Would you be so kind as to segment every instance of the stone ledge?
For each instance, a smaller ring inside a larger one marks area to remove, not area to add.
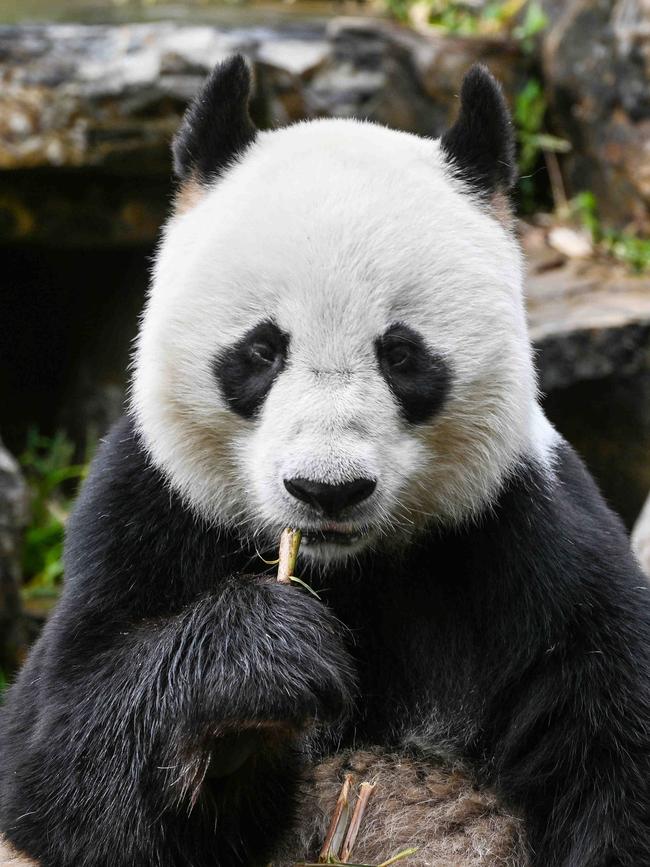
[[[571,259],[555,254],[545,245],[543,233],[536,229],[526,229],[523,236],[523,245],[528,264],[527,303],[530,332],[538,354],[537,360],[542,391],[547,392],[581,381],[599,379],[613,375],[632,376],[643,370],[650,370],[650,278],[628,274],[622,265],[607,260],[593,259]]]
[[[212,66],[234,52],[244,52],[255,68],[257,88],[251,111],[261,126],[319,116],[358,116],[423,134],[438,135],[455,111],[455,99],[464,72],[475,60],[487,60],[510,92],[523,73],[518,47],[505,39],[461,39],[419,34],[383,20],[344,18],[329,21],[226,29],[165,23],[122,25],[29,25],[0,27],[0,72],[3,84],[0,100],[0,169],[113,165],[123,168],[140,152],[164,154],[185,105]],[[164,171],[164,164],[152,162],[148,171]]]

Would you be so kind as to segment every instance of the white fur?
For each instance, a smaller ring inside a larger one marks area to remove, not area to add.
[[[208,520],[237,523],[244,532],[261,533],[272,540],[284,525],[313,526],[302,505],[287,494],[282,479],[297,476],[332,482],[364,476],[377,479],[377,490],[350,522],[375,534],[419,525],[428,520],[464,520],[490,501],[521,454],[536,455],[548,464],[553,437],[536,401],[536,388],[522,299],[522,265],[518,246],[507,230],[450,178],[437,142],[354,121],[315,121],[261,134],[242,160],[189,211],[170,220],[163,234],[137,348],[132,406],[152,459],[189,503]],[[396,320],[416,329],[453,367],[453,388],[443,411],[428,424],[412,427],[402,422],[396,402],[377,368],[373,340]],[[211,370],[212,358],[261,320],[271,317],[290,335],[290,359],[255,421],[242,420],[227,409]],[[336,556],[326,545],[314,555]]]

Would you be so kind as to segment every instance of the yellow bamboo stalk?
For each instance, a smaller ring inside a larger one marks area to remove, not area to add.
[[[290,528],[286,528],[282,533],[280,539],[278,568],[277,579],[277,583],[287,584],[291,583],[291,578],[295,570],[298,553],[301,540],[301,534],[300,530],[294,530]]]

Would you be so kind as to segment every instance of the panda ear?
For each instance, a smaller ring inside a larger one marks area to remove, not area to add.
[[[248,107],[251,85],[251,78],[248,66],[242,55],[235,55],[216,67],[186,110],[181,126],[172,143],[173,163],[175,175],[186,185],[204,185],[219,174],[254,141],[257,131],[250,117]]]
[[[485,66],[477,64],[471,67],[464,78],[461,89],[461,106],[456,122],[441,138],[441,148],[455,175],[471,186],[475,191],[490,199],[511,189],[516,179],[515,143],[512,121],[501,87]]]

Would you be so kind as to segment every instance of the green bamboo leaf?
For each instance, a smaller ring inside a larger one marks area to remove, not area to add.
[[[297,576],[290,576],[289,580],[294,583],[299,585],[309,592],[318,599],[320,599],[319,594],[309,585]]]

